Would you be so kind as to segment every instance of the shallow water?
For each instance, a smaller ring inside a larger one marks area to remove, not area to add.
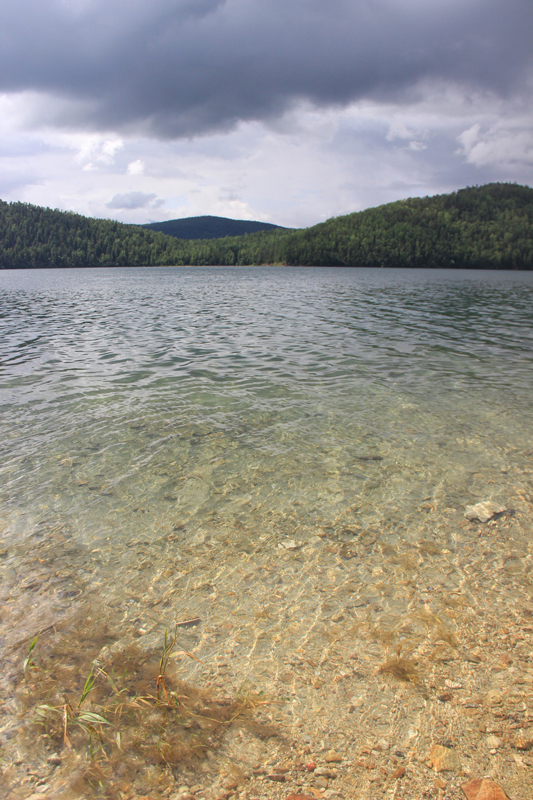
[[[0,272],[0,493],[2,640],[10,680],[20,669],[20,650],[33,636],[83,612],[111,625],[120,639],[158,648],[165,628],[198,617],[202,623],[183,630],[183,646],[201,656],[203,665],[187,660],[181,665],[187,677],[199,680],[227,674],[229,683],[290,681],[284,669],[295,653],[305,651],[319,658],[334,638],[353,640],[355,627],[376,614],[382,629],[394,630],[412,606],[407,586],[415,587],[419,604],[466,587],[456,563],[468,538],[461,527],[465,506],[490,499],[522,513],[523,524],[512,543],[524,556],[531,543],[527,509],[533,486],[531,471],[533,407],[533,273],[391,270],[248,268],[137,268],[100,270],[45,270]],[[520,563],[521,593],[530,592],[529,568]]]

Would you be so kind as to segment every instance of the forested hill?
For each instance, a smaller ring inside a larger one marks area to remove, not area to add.
[[[325,266],[449,267],[484,269],[533,269],[533,189],[515,184],[490,184],[434,197],[414,198],[335,218],[307,229],[278,229],[219,239],[186,241],[138,226],[88,218],[72,213],[42,208],[23,203],[0,203],[0,267],[5,268],[170,265],[249,265],[271,264]]]
[[[305,230],[292,233],[284,237],[280,260],[292,264],[404,267],[434,267],[513,269],[533,269],[533,189],[515,184],[496,183],[478,187],[470,187],[450,194],[404,200],[333,219]]]
[[[153,223],[148,223],[140,226],[147,229],[158,231],[177,238],[189,240],[198,239],[212,239],[230,236],[239,236],[264,230],[270,230],[281,229],[281,226],[263,222],[244,220],[236,220],[228,218],[207,215],[203,216],[183,218]]]

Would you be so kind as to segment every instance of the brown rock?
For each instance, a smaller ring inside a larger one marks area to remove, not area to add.
[[[437,699],[441,702],[443,703],[451,701],[453,699],[453,695],[451,692],[447,691],[438,696]]]
[[[501,693],[496,690],[490,690],[485,697],[487,705],[492,706],[498,705],[502,703],[503,698]]]
[[[519,750],[525,751],[530,750],[533,746],[533,739],[528,736],[522,732],[520,732],[515,740],[514,747]]]
[[[395,780],[399,779],[405,776],[406,772],[406,770],[403,766],[399,766],[392,775],[392,779]]]
[[[461,786],[467,800],[510,800],[503,789],[498,784],[487,778],[481,779],[477,778],[469,781]]]
[[[447,785],[447,781],[441,778],[437,778],[439,779],[435,779],[434,784],[435,788],[440,789],[446,789]]]
[[[449,771],[459,771],[461,768],[461,763],[458,754],[453,749],[435,744],[431,748],[429,758],[432,766],[436,772]]]
[[[280,782],[285,782],[286,778],[285,774],[278,773],[274,773],[272,774],[268,774],[266,777],[270,780]]]
[[[314,773],[315,777],[334,778],[338,777],[338,774],[336,770],[323,767],[319,767],[315,769]]]
[[[285,799],[288,800],[315,800],[315,797],[310,795],[304,794],[291,794]]]
[[[338,763],[342,761],[343,757],[338,753],[334,751],[329,751],[325,756],[325,762],[328,763]]]

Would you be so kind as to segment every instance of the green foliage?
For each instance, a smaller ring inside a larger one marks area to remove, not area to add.
[[[464,189],[447,195],[409,199],[335,218],[307,229],[262,231],[241,236],[206,240],[182,240],[139,226],[88,218],[68,212],[55,211],[21,203],[0,203],[0,267],[5,268],[182,265],[257,265],[268,264],[322,266],[399,267],[447,267],[485,269],[533,269],[533,189],[515,184],[497,183]]]
[[[77,214],[39,207],[24,203],[7,203],[0,201],[0,267],[5,268],[135,266],[169,265],[186,263],[181,256],[177,240],[163,234],[143,229],[139,226],[122,224],[114,221],[90,219]]]
[[[28,670],[35,667],[35,663],[33,659],[33,655],[32,654],[36,646],[38,639],[38,635],[36,635],[30,644],[28,651],[28,654],[24,661],[23,668],[24,674],[26,675]]]

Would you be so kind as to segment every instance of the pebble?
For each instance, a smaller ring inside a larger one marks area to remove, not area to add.
[[[466,507],[464,515],[469,521],[478,520],[484,523],[489,521],[494,515],[503,513],[508,510],[505,506],[495,503],[489,500],[470,506]]]
[[[486,740],[486,744],[489,749],[496,749],[500,748],[503,744],[503,740],[499,737],[495,735],[489,735]]]
[[[396,780],[401,778],[405,776],[406,772],[406,771],[405,767],[401,766],[399,766],[394,772],[391,776],[393,780]]]
[[[500,785],[487,778],[480,779],[475,778],[461,786],[463,792],[468,800],[510,800]]]
[[[313,796],[305,794],[291,794],[285,799],[288,800],[315,800],[317,799]]]
[[[453,695],[452,693],[448,691],[438,695],[437,699],[441,702],[443,703],[451,701],[453,699]]]
[[[380,752],[384,752],[389,750],[390,746],[390,744],[388,740],[384,739],[380,739],[375,745],[373,749],[374,749]]]
[[[314,775],[329,778],[335,778],[339,775],[335,770],[331,770],[327,768],[323,767],[319,767],[314,770]]]
[[[341,755],[335,751],[328,751],[330,752],[326,753],[325,758],[326,763],[340,763],[343,759],[342,755]]]
[[[489,706],[500,705],[503,699],[501,693],[496,690],[490,690],[486,696],[486,701]]]
[[[292,551],[300,549],[303,545],[303,543],[295,540],[285,540],[280,543],[279,547],[287,549]]]
[[[514,746],[516,749],[525,751],[530,750],[533,746],[533,739],[526,735],[522,732],[520,732],[517,737],[515,741]]]
[[[461,763],[458,755],[454,749],[435,744],[430,748],[429,761],[436,772],[449,771],[459,771],[461,768]]]
[[[462,689],[463,687],[462,683],[451,681],[453,680],[446,679],[445,682],[446,687],[450,689]]]

